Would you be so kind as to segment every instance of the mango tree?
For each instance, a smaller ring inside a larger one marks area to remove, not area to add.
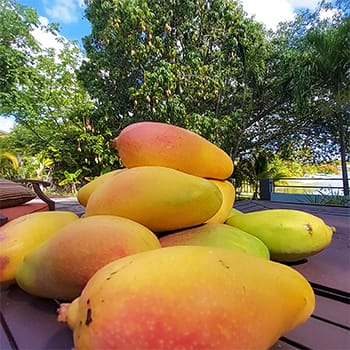
[[[252,146],[256,139],[255,126],[273,114],[284,101],[284,90],[281,86],[282,82],[275,78],[279,62],[263,26],[247,16],[239,2],[224,0],[215,1],[199,0],[188,0],[180,1],[170,0],[128,1],[86,0],[86,16],[92,26],[92,33],[83,39],[88,59],[82,63],[79,77],[97,104],[94,126],[109,133],[116,134],[126,125],[138,120],[154,120],[168,122],[191,129],[222,147],[234,158],[241,150]],[[271,132],[265,134],[273,137]]]

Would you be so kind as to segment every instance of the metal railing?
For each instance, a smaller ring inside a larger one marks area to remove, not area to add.
[[[260,199],[282,202],[307,203],[311,204],[340,205],[344,205],[348,206],[350,204],[350,200],[348,196],[344,196],[343,186],[343,182],[342,178],[337,178],[331,177],[327,178],[323,177],[309,177],[305,178],[285,178],[277,180],[269,179],[262,179],[260,182]]]
[[[283,189],[308,189],[313,190],[312,192],[315,192],[315,189],[319,189],[321,191],[325,189],[330,190],[336,190],[342,193],[343,189],[343,186],[334,186],[330,184],[325,185],[321,185],[316,183],[311,185],[297,184],[294,185],[289,182],[299,182],[303,183],[319,181],[324,182],[332,182],[337,181],[342,183],[342,178],[328,177],[329,178],[319,177],[288,177],[278,180],[273,180],[273,192],[285,192],[290,193],[290,191],[283,191]],[[288,181],[288,184],[283,184],[284,181]],[[304,193],[310,193],[310,192],[304,191]],[[278,191],[278,189],[282,189],[282,191]]]
[[[260,184],[258,192],[260,199],[271,200],[277,196],[281,197],[282,196],[293,196],[298,197],[297,200],[301,200],[314,201],[313,197],[323,196],[324,197],[343,197],[343,193],[342,178],[324,177],[289,177],[276,180],[269,178],[260,180]],[[253,199],[254,186],[249,183],[244,181],[239,184],[238,185],[232,177],[230,180],[234,185],[236,190],[236,199]],[[306,198],[301,199],[302,195]]]

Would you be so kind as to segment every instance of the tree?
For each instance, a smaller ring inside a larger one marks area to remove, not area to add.
[[[292,134],[313,146],[314,151],[318,146],[318,152],[326,150],[326,155],[334,155],[334,149],[339,151],[342,167],[344,195],[349,195],[348,173],[345,160],[349,157],[350,145],[348,136],[350,128],[349,108],[350,94],[350,78],[349,74],[350,68],[350,28],[349,5],[342,1],[338,1],[336,9],[323,0],[315,12],[306,11],[301,13],[295,21],[285,25],[281,32],[287,46],[286,50],[289,54],[287,61],[290,67],[286,72],[289,88],[291,92],[294,114],[294,124],[298,126]],[[324,20],[321,15],[327,10],[332,10],[333,16]],[[333,148],[331,153],[328,148]]]
[[[4,107],[2,98],[15,90],[21,84],[31,76],[34,72],[31,68],[31,56],[26,53],[34,53],[39,51],[40,47],[31,34],[31,28],[39,25],[39,21],[37,13],[32,9],[21,6],[12,0],[0,0],[0,86],[1,106]]]
[[[305,37],[310,45],[310,52],[313,56],[313,63],[309,62],[309,67],[313,67],[314,73],[312,79],[314,82],[314,90],[317,94],[318,99],[315,102],[319,117],[329,125],[330,132],[333,139],[339,146],[340,156],[342,167],[344,195],[349,196],[349,182],[346,161],[347,153],[349,157],[350,146],[349,139],[350,124],[349,120],[350,112],[350,78],[349,74],[350,68],[350,18],[348,17],[340,25],[335,28],[328,28],[321,31],[312,31]]]
[[[271,178],[277,180],[281,178],[286,177],[287,173],[286,169],[282,167],[280,162],[276,162],[277,157],[275,153],[262,149],[254,149],[251,153],[243,155],[241,157],[238,161],[234,171],[233,175],[235,179],[237,187],[240,187],[244,181],[253,186],[253,199],[258,199],[259,196],[260,182],[263,179]]]
[[[0,51],[4,53],[1,57],[2,72],[0,88],[0,113],[4,116],[8,115],[14,117],[16,121],[16,127],[9,137],[8,144],[13,148],[6,150],[18,154],[22,159],[32,157],[36,163],[38,159],[52,159],[50,170],[51,180],[57,184],[65,178],[65,172],[75,173],[80,169],[81,178],[95,176],[116,166],[115,157],[109,150],[108,143],[110,136],[96,132],[90,122],[94,107],[94,103],[82,85],[77,79],[76,71],[84,57],[75,43],[69,42],[59,36],[53,25],[41,29],[51,30],[61,42],[62,48],[58,53],[52,49],[42,49],[31,35],[32,27],[40,25],[35,10],[18,5],[15,1],[1,0]]]
[[[87,2],[86,16],[92,25],[92,33],[83,40],[89,60],[83,62],[79,76],[92,97],[96,99],[98,107],[94,122],[95,127],[116,134],[126,125],[137,120],[154,120],[168,122],[188,128],[199,133],[224,149],[234,158],[242,150],[255,143],[255,124],[274,113],[285,100],[281,82],[275,78],[278,67],[278,58],[272,50],[272,46],[266,38],[266,32],[262,25],[247,16],[238,2],[226,0],[196,0],[126,1],[95,0]]]

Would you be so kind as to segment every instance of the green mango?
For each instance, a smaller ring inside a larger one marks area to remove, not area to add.
[[[238,215],[243,214],[243,212],[233,207],[233,209],[232,207],[225,221],[225,224],[226,222],[230,217],[234,215]]]
[[[252,255],[258,256],[267,259],[270,257],[269,251],[265,244],[259,239],[237,228],[225,224],[213,223],[207,223],[200,226],[183,230],[168,234],[160,238],[161,247],[180,245],[195,245],[212,247],[225,248],[246,253]]]

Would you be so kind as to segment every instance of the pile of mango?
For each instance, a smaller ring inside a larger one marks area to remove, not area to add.
[[[224,151],[197,134],[173,125],[155,122],[140,122],[127,126],[110,144],[117,150],[124,167],[100,176],[80,189],[77,196],[79,202],[87,208],[84,216],[80,218],[72,212],[47,212],[30,214],[12,221],[0,228],[0,281],[2,288],[15,283],[28,293],[45,298],[55,298],[63,302],[58,311],[58,321],[67,323],[72,330],[76,349],[268,349],[284,334],[306,321],[315,308],[314,292],[305,277],[284,263],[303,259],[322,251],[330,244],[334,230],[321,219],[303,211],[280,209],[243,213],[234,208],[235,188],[228,179],[233,171],[233,161]]]

